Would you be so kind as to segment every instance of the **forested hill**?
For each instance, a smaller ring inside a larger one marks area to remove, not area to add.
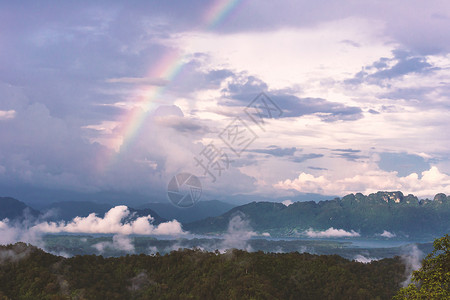
[[[38,218],[44,219],[47,221],[70,221],[76,217],[86,217],[90,214],[93,213],[101,217],[103,217],[113,206],[106,204],[102,204],[86,201],[70,201],[53,203],[45,207],[43,213],[37,210],[16,199],[9,197],[0,197],[0,221],[7,219],[11,221],[24,221],[22,220],[32,221]],[[161,217],[153,210],[148,208],[136,209],[129,207],[130,215],[125,221],[128,221],[139,217],[151,215],[153,219],[152,223],[155,225],[168,221],[166,219]]]
[[[115,258],[105,258],[93,255],[65,258],[52,255],[29,245],[19,243],[14,245],[0,246],[0,299],[169,299],[390,299],[400,287],[400,283],[406,279],[405,267],[399,258],[384,259],[366,264],[346,260],[336,255],[330,256],[293,253],[270,253],[256,252],[250,253],[239,250],[233,250],[223,254],[193,250],[175,251],[163,256],[132,255]]]
[[[331,227],[348,231],[354,230],[364,236],[375,236],[387,231],[399,237],[435,237],[450,232],[450,197],[443,194],[437,194],[433,200],[420,200],[412,195],[405,196],[400,192],[378,192],[366,196],[360,193],[347,195],[341,199],[337,198],[333,200],[317,202],[296,202],[288,206],[280,203],[268,202],[256,202],[236,207],[220,216],[186,224],[184,228],[194,233],[218,233],[226,231],[230,220],[237,215],[241,215],[248,220],[252,229],[258,232],[269,232],[272,236],[283,235],[300,235],[308,229],[319,230],[325,230]]]
[[[24,203],[16,199],[9,197],[0,197],[0,221],[6,218],[10,219],[18,219],[18,220],[26,218],[35,218],[39,216],[40,212],[28,206]]]

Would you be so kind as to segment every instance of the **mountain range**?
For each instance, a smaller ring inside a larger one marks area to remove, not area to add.
[[[116,205],[104,203],[98,203],[90,201],[66,201],[56,202],[41,206],[40,210],[35,209],[21,201],[10,197],[0,197],[0,221],[6,218],[13,220],[27,218],[31,216],[34,218],[41,217],[48,221],[70,221],[77,217],[86,217],[93,212],[98,216],[102,216]],[[182,223],[192,222],[206,218],[218,216],[228,211],[236,205],[216,200],[200,201],[194,207],[186,208],[179,208],[167,203],[149,203],[141,205],[136,208],[128,207],[129,211],[136,217],[151,215],[154,219],[153,224],[156,225],[166,221],[175,219]]]
[[[20,220],[26,218],[37,218],[40,214],[40,212],[30,207],[24,203],[13,198],[9,197],[0,197],[0,221],[4,219],[15,220]]]
[[[273,236],[300,236],[309,230],[322,231],[332,228],[353,232],[359,236],[380,236],[384,235],[390,237],[396,236],[401,237],[433,237],[450,232],[450,197],[443,194],[437,194],[433,200],[420,200],[414,195],[405,196],[400,192],[378,192],[366,196],[360,193],[350,194],[342,198],[317,202],[312,201],[302,202],[296,202],[288,206],[281,203],[267,202],[254,202],[233,208],[223,215],[185,224],[183,228],[193,233],[204,234],[216,234],[226,232],[228,228],[230,221],[234,216],[238,215],[247,220],[251,228],[258,233],[266,232]]]
[[[265,233],[274,236],[290,236],[295,237],[308,236],[307,232],[319,232],[333,229],[353,233],[353,236],[372,237],[436,237],[450,232],[450,197],[443,194],[437,194],[433,200],[420,200],[412,194],[406,196],[401,192],[396,192],[378,192],[366,196],[360,193],[350,194],[342,198],[316,202],[312,201],[296,202],[289,205],[273,202],[256,202],[234,207],[230,204],[219,201],[202,201],[192,208],[186,209],[180,209],[164,203],[150,203],[141,206],[137,209],[129,208],[134,217],[150,215],[154,218],[155,225],[168,220],[176,219],[183,224],[183,229],[195,234],[219,234],[227,232],[230,222],[235,216],[239,216],[249,224],[250,229],[260,234]],[[103,215],[114,206],[85,201],[77,201],[59,202],[48,205],[40,212],[13,198],[7,197],[0,197],[0,219],[21,219],[31,216],[35,218],[45,215],[47,220],[72,220],[75,216],[85,217],[91,213],[96,213],[99,217]]]
[[[70,201],[53,203],[48,205],[40,211],[39,211],[16,199],[9,197],[0,197],[0,221],[6,218],[10,220],[19,221],[32,217],[34,219],[41,218],[47,221],[70,221],[77,217],[87,217],[89,214],[94,213],[98,216],[102,217],[114,206],[106,204],[102,204],[86,201]],[[150,209],[136,209],[128,207],[133,219],[134,218],[151,215],[153,218],[153,224],[156,225],[167,221],[167,219],[161,217],[154,211]]]
[[[140,209],[149,208],[155,211],[162,217],[166,219],[171,220],[175,219],[182,223],[187,223],[200,220],[209,217],[215,217],[221,215],[237,206],[229,203],[216,200],[211,200],[209,201],[201,201],[197,202],[195,206],[184,208],[175,207],[175,206],[169,203],[148,203],[144,205],[136,207]]]

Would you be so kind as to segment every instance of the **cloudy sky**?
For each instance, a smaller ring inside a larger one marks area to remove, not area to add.
[[[380,190],[397,190],[428,198],[439,192],[450,193],[449,117],[450,105],[450,4],[446,1],[217,1],[97,1],[58,2],[42,1],[0,2],[0,190],[13,196],[29,195],[30,199],[44,195],[52,202],[69,194],[94,195],[100,193],[135,195],[151,200],[164,199],[168,183],[175,174],[186,172],[198,176],[202,183],[205,199],[246,195],[254,197],[294,197],[305,194],[340,196],[355,192],[369,193]]]

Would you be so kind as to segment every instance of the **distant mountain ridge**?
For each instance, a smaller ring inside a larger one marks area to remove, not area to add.
[[[232,204],[216,200],[211,200],[207,201],[201,201],[197,202],[194,206],[187,208],[179,208],[169,203],[148,203],[137,208],[149,208],[155,211],[162,217],[170,220],[175,219],[182,223],[186,223],[200,220],[204,219],[208,217],[213,217],[218,216],[228,211],[236,206]]]
[[[218,207],[223,202],[208,201],[202,206],[195,206],[187,210],[175,210],[171,213],[184,214],[183,228],[193,233],[204,234],[214,234],[226,232],[231,219],[238,214],[249,221],[252,230],[261,233],[267,232],[274,236],[302,236],[306,230],[324,231],[330,228],[341,229],[347,231],[354,231],[363,236],[371,237],[379,236],[386,231],[392,236],[403,237],[435,237],[450,232],[450,196],[441,193],[436,195],[433,200],[420,200],[414,195],[404,195],[398,192],[378,192],[366,196],[360,193],[350,194],[342,198],[316,202],[312,201],[302,202],[295,202],[289,206],[275,202],[254,202],[232,208],[224,212],[228,208],[224,206]],[[47,220],[58,220],[71,221],[75,216],[85,217],[91,213],[95,213],[101,218],[113,206],[83,201],[69,201],[50,204],[45,210],[54,209],[55,215]],[[0,197],[0,219],[20,220],[43,217],[44,214],[11,197]],[[153,224],[157,225],[168,220],[178,219],[161,208],[170,209],[167,205],[159,204],[163,214],[159,215],[158,210],[149,208],[134,209],[129,207],[131,214],[129,219],[150,215],[154,218]],[[198,220],[200,215],[213,216]],[[200,212],[194,212],[200,208]]]
[[[86,217],[90,214],[93,213],[102,218],[114,205],[106,203],[98,203],[90,201],[68,201],[54,202],[44,206],[39,211],[16,199],[11,197],[0,197],[0,221],[6,218],[13,220],[27,218],[31,217],[35,218],[39,217],[43,218],[47,221],[70,221],[77,217]],[[151,215],[153,218],[153,224],[156,225],[166,221],[175,219],[181,222],[190,222],[220,215],[228,211],[236,205],[216,200],[210,201],[201,201],[193,207],[187,208],[178,208],[168,203],[150,203],[134,208],[127,206],[133,218]]]
[[[76,217],[87,217],[89,214],[94,213],[99,217],[103,217],[110,209],[114,207],[113,205],[102,203],[97,203],[89,201],[66,201],[64,202],[56,202],[46,206],[45,211],[49,213],[50,217],[49,220],[54,221],[64,220],[65,221],[69,221]],[[134,218],[150,215],[153,217],[153,224],[157,225],[168,220],[161,217],[158,213],[151,209],[137,209],[127,206],[131,214],[131,219],[136,219]]]
[[[450,196],[441,193],[436,195],[433,200],[420,200],[412,194],[404,196],[402,192],[378,192],[366,196],[360,193],[350,194],[342,198],[317,202],[312,201],[304,202],[296,202],[288,206],[281,203],[267,202],[254,202],[234,208],[220,216],[186,224],[183,227],[193,233],[206,234],[222,233],[226,231],[230,220],[237,214],[243,214],[254,231],[261,232],[267,232],[275,236],[296,236],[309,229],[318,230],[326,230],[332,227],[338,229],[357,232],[364,236],[375,236],[387,231],[401,237],[430,237],[444,234],[450,232]]]
[[[93,213],[102,218],[113,206],[108,204],[101,204],[88,201],[77,201],[55,202],[45,207],[42,212],[34,209],[19,200],[9,197],[0,197],[0,221],[7,218],[7,219],[12,220],[35,219],[39,217],[48,221],[70,221],[77,217],[86,217],[90,214]],[[136,209],[129,207],[130,215],[127,220],[134,219],[139,217],[151,215],[153,219],[152,224],[157,225],[167,221],[167,219],[160,217],[153,209]]]
[[[48,205],[42,208],[41,211],[49,215],[49,220],[54,221],[58,221],[62,220],[67,221],[71,220],[77,216],[82,217],[86,217],[91,213],[95,213],[98,215],[103,215],[113,207],[113,205],[92,202],[90,201],[63,201],[61,202],[55,202]]]
[[[10,220],[18,220],[26,218],[37,218],[40,214],[40,212],[30,207],[24,203],[18,200],[11,197],[0,197],[0,221],[6,218]]]

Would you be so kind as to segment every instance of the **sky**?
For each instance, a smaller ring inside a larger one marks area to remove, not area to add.
[[[201,180],[203,200],[214,199],[295,199],[301,195],[338,196],[359,192],[396,191],[431,199],[436,193],[450,193],[449,115],[450,109],[450,7],[449,1],[284,1],[219,0],[215,1],[26,1],[0,1],[0,190],[4,195],[51,202],[64,200],[71,196],[93,199],[99,195],[125,195],[120,200],[167,201],[167,184],[178,173],[192,173]]]

